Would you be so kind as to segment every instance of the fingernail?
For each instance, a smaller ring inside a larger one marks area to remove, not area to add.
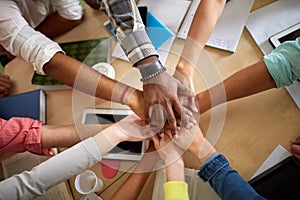
[[[192,127],[190,123],[189,122],[186,126],[187,129],[190,129]]]

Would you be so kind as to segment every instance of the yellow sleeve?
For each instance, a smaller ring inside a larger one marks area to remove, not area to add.
[[[169,181],[164,184],[164,192],[165,200],[187,200],[189,199],[188,194],[188,185],[186,182],[178,181]]]

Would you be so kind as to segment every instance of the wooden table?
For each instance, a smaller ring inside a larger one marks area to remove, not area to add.
[[[278,144],[290,151],[290,140],[300,135],[300,127],[298,121],[300,117],[300,112],[287,92],[284,88],[271,90],[225,104],[225,113],[219,112],[218,107],[201,115],[201,128],[206,132],[211,126],[218,126],[222,127],[215,145],[216,149],[224,154],[228,159],[232,167],[238,171],[245,180],[249,179]],[[205,47],[204,58],[209,60],[216,68],[220,74],[221,80],[245,67],[261,60],[263,55],[247,30],[244,28],[237,50],[233,53],[209,47]],[[75,113],[71,103],[74,103],[74,93],[71,89],[61,91],[48,91],[47,96],[48,124],[69,124],[81,122],[82,111],[86,105],[85,102],[76,103]],[[68,33],[55,39],[59,42],[65,42],[78,40],[100,38],[109,36],[105,31],[101,24],[109,18],[102,13],[93,10],[86,6],[85,9],[85,19],[83,23]],[[32,66],[17,58],[7,65],[6,69],[6,73],[10,75],[14,85],[12,89],[12,94],[14,94],[35,89],[35,86],[31,85],[30,80],[33,72]],[[91,168],[105,181],[105,188],[100,195],[103,199],[109,199],[126,178],[128,173],[119,172],[115,178],[109,180],[104,178],[101,173],[101,168],[98,164]],[[122,75],[132,68],[130,64],[121,60],[117,60],[112,63],[116,72],[116,79],[120,79]],[[151,199],[155,172],[150,177],[141,194],[139,199]],[[112,103],[99,99],[95,99],[81,93],[82,97],[95,102],[96,107],[110,107]],[[185,153],[184,158],[187,167],[198,168],[199,165],[190,153]],[[255,0],[252,10],[259,8],[274,1],[275,0]],[[178,57],[174,55],[170,54],[166,64],[170,68],[174,67]],[[197,74],[195,79],[196,91],[204,90],[206,86],[197,78]],[[80,195],[75,190],[73,186],[74,181],[74,177],[70,179],[71,187],[75,195],[75,199],[80,199]],[[173,48],[181,48],[183,41],[177,40]],[[212,124],[216,116],[221,118]],[[133,163],[125,163],[126,166],[131,167]],[[113,104],[115,106],[123,108],[124,106]],[[213,115],[214,111],[218,115]]]

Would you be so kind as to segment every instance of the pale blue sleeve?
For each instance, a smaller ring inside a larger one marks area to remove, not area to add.
[[[283,86],[287,86],[293,83],[293,81],[299,78],[300,78],[300,37],[297,38],[297,39],[293,41],[289,41],[284,43],[279,46],[268,55],[264,56],[264,61],[266,65],[278,88]]]

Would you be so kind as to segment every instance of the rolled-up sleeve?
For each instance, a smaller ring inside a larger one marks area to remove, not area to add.
[[[169,181],[164,184],[164,194],[165,200],[187,200],[189,199],[188,192],[188,185],[186,182],[178,181]]]
[[[41,138],[41,130],[42,122],[28,118],[20,118],[14,117],[8,120],[0,119],[0,153],[18,153],[28,151],[35,154],[42,155],[50,156],[51,149],[42,149]]]
[[[154,55],[158,56],[158,55],[151,41],[148,36],[138,10],[138,9],[134,0],[102,0],[101,3],[101,9],[105,10],[109,18],[116,33],[117,38],[121,46],[131,63],[134,65],[139,61],[147,57]]]
[[[59,15],[64,18],[68,20],[77,20],[82,18],[83,12],[83,8],[81,3],[80,0],[53,0],[52,2]]]
[[[284,43],[279,46],[268,55],[264,56],[264,61],[266,65],[269,72],[273,78],[278,88],[283,86],[287,86],[293,83],[296,79],[300,78],[300,37],[293,41],[289,41]]]
[[[21,12],[16,4],[4,4],[8,1],[1,1],[0,14],[0,45],[9,52],[14,55],[20,57],[27,62],[31,63],[36,71],[40,74],[45,74],[43,70],[43,66],[58,52],[63,52],[60,46],[55,42],[51,40],[41,33],[35,30],[31,27],[29,25],[22,16]]]

